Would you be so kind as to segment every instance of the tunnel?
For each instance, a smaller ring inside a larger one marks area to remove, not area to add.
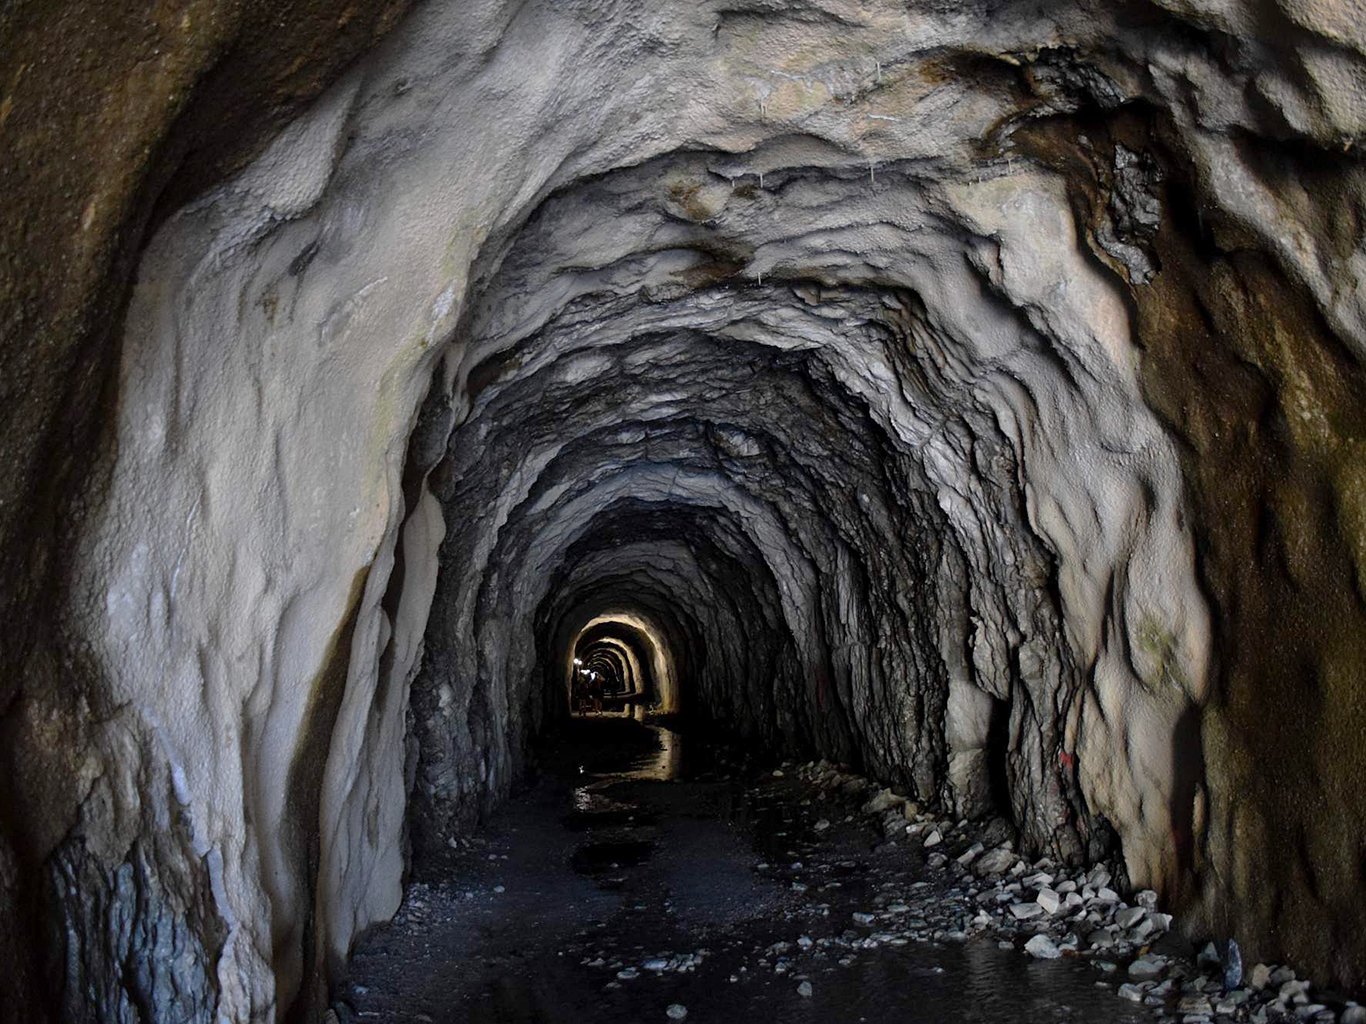
[[[664,712],[678,711],[677,682],[668,646],[658,630],[637,615],[621,612],[614,615],[598,614],[578,631],[570,648],[574,668],[567,673],[567,685],[572,697],[576,683],[582,696],[585,674],[602,679],[602,692],[610,696],[630,699],[630,703]]]
[[[5,329],[0,498],[4,685],[0,692],[0,1018],[49,1021],[357,1021],[365,951],[405,933],[423,906],[485,907],[505,833],[552,783],[602,802],[611,785],[646,802],[611,819],[689,842],[659,794],[694,794],[738,836],[806,828],[802,842],[863,843],[829,864],[876,862],[987,919],[890,933],[873,919],[936,912],[886,895],[876,911],[842,904],[855,883],[815,890],[786,848],[744,847],[745,885],[854,918],[771,957],[903,957],[948,940],[960,956],[1110,965],[1114,1006],[1155,1019],[1366,1021],[1366,648],[1366,19],[1350,0],[966,0],[367,0],[14,3],[0,10],[0,302]],[[668,976],[696,982],[695,1020],[731,974],[672,950]],[[660,838],[605,848],[606,877],[674,851]],[[797,981],[782,969],[783,998],[823,1007],[823,973]],[[629,956],[603,995],[610,1002],[641,990]],[[679,873],[669,913],[706,880]],[[912,999],[930,968],[885,990]]]

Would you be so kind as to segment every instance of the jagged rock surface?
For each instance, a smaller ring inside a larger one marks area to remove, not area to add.
[[[1005,810],[1028,850],[1079,863],[1117,841],[1131,879],[1250,952],[1361,983],[1360,853],[1366,832],[1361,398],[1366,296],[1361,286],[1366,76],[1361,20],[1337,5],[1137,4],[1113,12],[1075,4],[582,4],[422,4],[241,173],[169,216],[143,253],[126,311],[107,479],[78,502],[59,656],[90,682],[77,700],[35,667],[7,711],[15,802],[58,791],[31,828],[45,838],[0,857],[10,908],[27,869],[88,879],[79,909],[55,886],[43,904],[67,929],[85,991],[103,991],[100,921],[133,904],[147,923],[192,906],[176,982],[148,981],[149,991],[196,990],[212,966],[218,1015],[247,1021],[315,997],[360,930],[396,908],[405,861],[405,797],[418,850],[437,848],[508,790],[533,731],[561,705],[570,640],[602,613],[634,612],[670,653],[684,703],[759,739],[843,761],[962,814]],[[174,782],[135,796],[117,788],[99,816],[89,789],[105,765]],[[76,827],[104,853],[98,868],[58,844]],[[176,817],[186,841],[150,844],[153,822]]]

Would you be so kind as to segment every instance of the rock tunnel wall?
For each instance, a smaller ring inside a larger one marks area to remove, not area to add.
[[[926,243],[904,247],[925,180],[892,163],[877,177],[820,167],[825,148],[784,139],[781,147],[803,170],[768,169],[765,184],[742,182],[732,163],[678,153],[558,194],[542,206],[506,259],[488,294],[505,293],[522,321],[514,346],[475,356],[505,370],[483,385],[469,418],[452,436],[450,473],[461,493],[436,492],[456,520],[489,531],[466,510],[493,509],[502,551],[474,570],[446,562],[456,584],[440,588],[473,607],[494,583],[506,594],[484,612],[496,633],[479,635],[477,610],[435,620],[471,622],[464,638],[428,635],[428,650],[507,651],[507,668],[470,676],[546,692],[525,656],[535,648],[533,609],[552,596],[572,608],[589,582],[642,593],[703,620],[692,686],[712,714],[771,744],[817,749],[973,814],[991,809],[987,742],[995,701],[1011,709],[1012,749],[998,751],[1022,823],[1039,847],[1078,857],[1098,829],[1060,758],[1085,740],[1077,673],[1060,629],[1064,600],[1106,613],[1082,562],[1114,563],[1102,546],[1120,536],[1143,552],[1151,528],[1194,586],[1188,545],[1157,498],[1147,508],[1134,491],[1176,480],[1175,464],[1123,363],[1092,387],[1115,394],[1121,411],[1107,422],[1047,355],[1054,343],[999,299],[984,270],[944,253],[966,241],[938,224]],[[1124,321],[1124,311],[1080,259],[1065,269],[1083,303],[1076,320],[1100,319],[1085,345]],[[1139,590],[1153,615],[1201,657],[1201,602]],[[1138,534],[1094,528],[1079,537],[1062,505],[1081,505],[1092,518],[1141,515]],[[870,205],[855,269],[848,249],[832,246],[852,205]],[[764,286],[761,272],[715,259],[743,238],[777,267]],[[548,322],[526,324],[529,295],[552,294],[561,304]],[[874,268],[901,259],[922,279],[891,284]],[[450,533],[446,542],[455,557],[490,545]],[[1075,572],[1062,595],[1050,588],[1056,561]],[[1058,462],[1084,459],[1090,474],[1068,482]],[[1127,459],[1096,457],[1098,428]],[[922,296],[954,296],[953,309],[931,311]],[[1161,849],[1170,825],[1160,816],[1148,846]],[[1104,782],[1113,793],[1142,789],[1128,778]],[[657,253],[626,252],[638,236],[650,238]],[[1121,661],[1115,681],[1126,693],[1133,669]],[[1198,694],[1181,694],[1172,704],[1176,715]],[[948,331],[957,359],[942,358]],[[1052,504],[1031,512],[1041,490]],[[504,623],[523,624],[509,642]]]
[[[7,706],[7,905],[42,907],[65,1019],[131,1020],[139,1008],[196,1019],[310,1015],[358,931],[394,912],[410,853],[435,850],[506,794],[540,725],[562,710],[565,637],[603,611],[636,611],[666,636],[686,702],[761,742],[841,759],[959,813],[1006,812],[1029,847],[1077,861],[1119,843],[1132,881],[1159,888],[1194,930],[1237,935],[1248,950],[1358,985],[1366,958],[1358,899],[1366,873],[1362,453],[1364,39],[1347,5],[1134,5],[644,4],[420,4],[239,173],[164,216],[128,292],[105,472],[84,478],[70,555],[54,566],[61,662],[90,684],[72,694],[32,667]],[[170,949],[159,977],[130,978],[118,964]]]

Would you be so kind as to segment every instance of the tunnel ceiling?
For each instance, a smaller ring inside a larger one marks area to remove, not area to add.
[[[632,651],[675,704],[772,748],[840,760],[958,816],[1005,815],[1026,849],[1075,863],[1113,852],[1190,923],[1351,984],[1364,980],[1359,894],[1366,865],[1366,621],[1363,412],[1366,41],[1359,18],[1334,4],[582,3],[428,4],[366,24],[390,31],[230,178],[205,177],[235,160],[201,152],[164,192],[157,228],[136,261],[102,222],[110,277],[121,296],[119,369],[100,385],[112,398],[71,421],[105,440],[91,465],[60,471],[73,539],[52,562],[55,652],[37,653],[6,713],[15,799],[51,808],[11,834],[5,863],[51,881],[6,906],[68,920],[67,990],[113,984],[96,935],[128,900],[178,934],[187,957],[147,983],[192,1018],[213,1006],[229,1020],[318,1004],[356,934],[395,911],[405,870],[434,859],[509,792],[533,739],[564,710],[575,643],[602,618],[634,624]],[[152,200],[117,224],[145,224]]]

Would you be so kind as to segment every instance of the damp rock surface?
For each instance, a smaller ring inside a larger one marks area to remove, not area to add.
[[[580,644],[613,644],[636,710],[693,711],[768,749],[845,764],[905,799],[882,809],[885,836],[929,809],[940,818],[901,842],[956,864],[956,822],[995,814],[1019,855],[1076,873],[1110,863],[1101,902],[1150,889],[1190,932],[1349,988],[1366,981],[1360,862],[1366,835],[1366,447],[1364,440],[1366,40],[1350,3],[671,2],[311,3],[299,10],[202,0],[186,6],[14,2],[2,13],[0,295],[5,320],[0,566],[7,570],[0,867],[0,952],[16,962],[16,1000],[64,1021],[118,1016],[122,959],[178,950],[132,987],[190,1017],[248,1021],[317,1013],[358,937],[401,906],[404,879],[429,873],[513,792],[536,737],[567,712]],[[1026,921],[1057,918],[1070,894],[1017,900]],[[979,837],[984,877],[1000,862],[1001,835]],[[1113,943],[1157,921],[1143,907]]]

